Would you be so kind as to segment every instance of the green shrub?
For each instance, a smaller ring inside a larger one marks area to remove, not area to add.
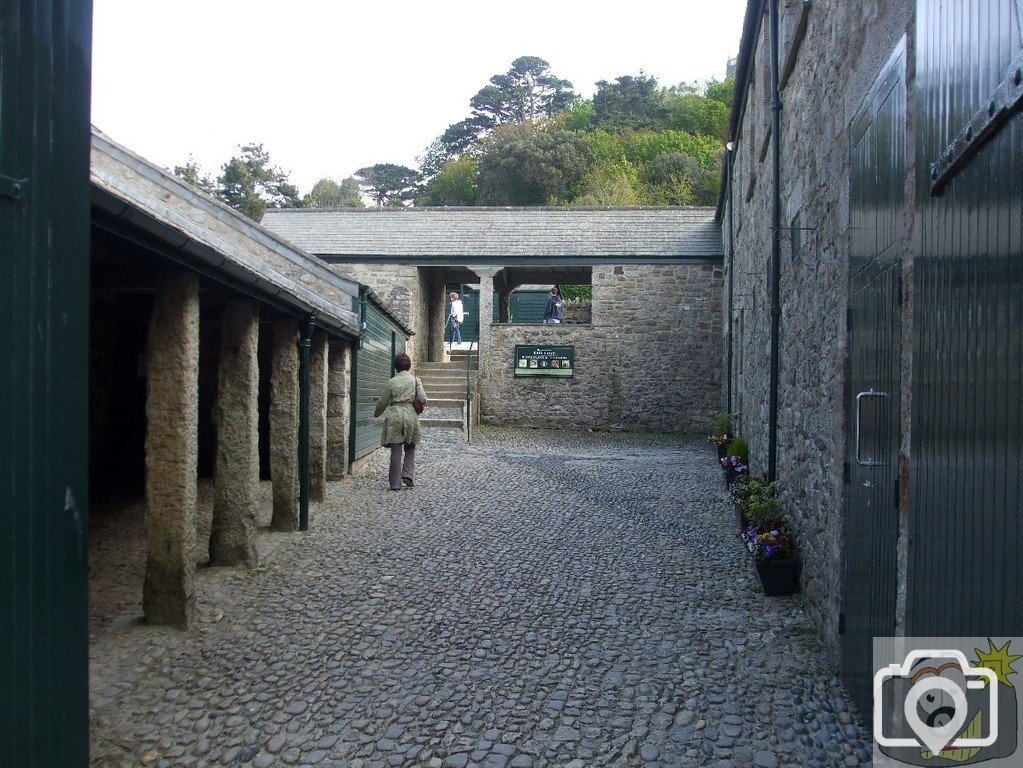
[[[728,455],[738,457],[743,464],[749,465],[749,452],[748,441],[744,438],[739,436],[732,439],[728,446]]]
[[[784,526],[784,520],[782,515],[777,483],[767,481],[766,476],[749,476],[733,493],[739,512],[747,519],[748,523],[760,530],[770,530]]]
[[[733,418],[730,413],[722,412],[718,412],[712,419],[710,423],[710,433],[712,436],[731,435],[733,428]]]

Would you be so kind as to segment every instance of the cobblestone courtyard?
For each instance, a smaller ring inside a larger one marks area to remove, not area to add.
[[[483,429],[470,446],[452,429],[426,432],[415,488],[389,493],[381,460],[365,475],[330,485],[326,502],[312,506],[308,534],[261,534],[258,570],[200,568],[197,582],[199,621],[188,633],[141,625],[141,513],[95,520],[92,534],[91,715],[93,766],[326,766],[360,768],[394,766],[515,768],[613,766],[842,766],[869,761],[869,744],[858,731],[798,597],[766,598],[733,532],[733,516],[708,442],[664,436]]]

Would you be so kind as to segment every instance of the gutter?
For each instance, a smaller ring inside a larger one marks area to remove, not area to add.
[[[736,88],[733,95],[728,135],[735,148],[739,145],[739,132],[745,113],[752,76],[752,66],[759,40],[759,28],[763,17],[765,0],[748,0],[735,76]],[[714,218],[721,222],[725,201],[725,174],[731,172],[727,169],[723,169],[723,176]]]

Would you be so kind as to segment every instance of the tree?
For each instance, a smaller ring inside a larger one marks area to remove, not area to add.
[[[361,198],[358,181],[353,177],[348,177],[339,183],[329,178],[323,178],[316,182],[308,195],[303,198],[303,205],[307,207],[324,208],[363,208],[364,204]]]
[[[661,131],[639,131],[622,136],[626,156],[628,160],[638,167],[648,165],[656,156],[678,152],[693,156],[702,166],[707,167],[715,162],[722,145],[717,138],[705,136],[696,136],[680,131],[665,130]]]
[[[423,177],[418,171],[404,166],[392,164],[378,164],[357,170],[355,177],[362,191],[369,195],[379,207],[403,207],[411,204],[415,197]]]
[[[696,94],[683,94],[675,99],[671,105],[670,124],[671,128],[695,135],[712,136],[722,143],[726,142],[729,126],[729,107],[719,101]]]
[[[478,162],[474,158],[464,157],[449,162],[427,183],[415,200],[416,205],[433,206],[471,206],[476,204],[478,194],[476,186],[478,175]]]
[[[599,81],[593,99],[594,122],[598,127],[619,131],[641,128],[659,128],[667,115],[661,92],[658,88],[656,79],[641,74],[637,76],[626,75],[616,78],[615,82]]]
[[[711,80],[707,84],[704,91],[704,95],[709,99],[722,103],[730,109],[734,98],[735,82],[734,78],[729,78],[724,81]]]
[[[216,194],[219,199],[255,221],[259,221],[268,207],[282,208],[302,206],[297,188],[289,182],[287,174],[270,164],[269,154],[260,143],[240,146],[241,155],[233,157],[223,165],[221,174],[217,180]]]
[[[520,123],[544,117],[551,117],[570,105],[575,97],[571,82],[555,77],[550,70],[549,63],[542,58],[531,56],[523,56],[514,60],[508,72],[491,78],[491,85],[485,87],[469,102],[473,115],[488,119],[494,126],[506,123]]]
[[[451,158],[440,137],[438,137],[431,142],[416,159],[419,166],[419,170],[424,181],[428,181],[438,174],[444,166]]]
[[[470,101],[471,114],[468,118],[450,126],[440,138],[450,157],[463,154],[499,125],[553,117],[571,104],[575,96],[570,82],[553,76],[548,61],[534,56],[523,56],[514,60],[506,73],[493,76],[488,85],[481,89]]]
[[[496,130],[488,141],[479,163],[479,180],[480,202],[485,205],[543,205],[564,203],[573,199],[592,163],[587,147],[580,135],[548,124],[524,124],[503,126]]]
[[[643,186],[634,167],[627,163],[620,164],[599,164],[584,177],[579,195],[572,201],[574,205],[587,206],[637,206],[646,202]]]
[[[720,181],[720,170],[716,163],[704,166],[693,156],[680,152],[657,155],[644,170],[644,179],[648,186],[653,203],[659,205],[713,205],[717,198],[717,187]]]
[[[207,195],[214,196],[216,191],[216,183],[209,175],[202,170],[192,155],[190,155],[184,166],[175,166],[172,173],[178,178],[183,180]]]
[[[560,118],[564,127],[569,130],[584,131],[588,131],[592,129],[595,121],[595,114],[592,99],[576,99],[562,112]]]

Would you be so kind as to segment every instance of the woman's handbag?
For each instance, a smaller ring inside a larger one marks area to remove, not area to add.
[[[419,381],[417,377],[416,380],[413,395],[412,404],[414,409],[417,414],[421,414],[425,407],[424,403],[418,398]]]

